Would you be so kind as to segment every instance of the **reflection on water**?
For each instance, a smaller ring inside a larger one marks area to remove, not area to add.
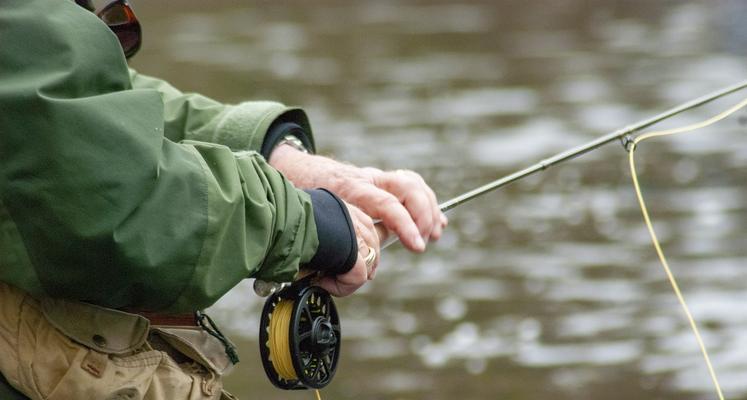
[[[440,1],[326,2],[249,3],[184,1],[176,4],[135,3],[145,27],[145,45],[134,65],[144,72],[168,78],[178,86],[230,101],[267,97],[306,107],[311,116],[321,152],[351,161],[388,168],[413,168],[425,176],[443,200],[556,152],[747,76],[745,49],[747,7],[743,1],[580,1],[533,2],[480,0],[457,4]],[[636,205],[622,147],[611,145],[571,163],[516,184],[453,212],[446,236],[423,255],[413,255],[396,246],[386,250],[377,280],[354,297],[339,300],[344,331],[343,358],[336,379],[324,392],[326,398],[415,399],[487,398],[546,399],[713,398],[709,378],[694,340],[655,257]],[[644,187],[659,234],[708,345],[728,398],[747,398],[747,318],[742,309],[747,300],[747,168],[745,113],[700,133],[648,142],[637,153]],[[212,313],[240,341],[243,361],[227,383],[242,398],[311,399],[310,392],[285,393],[270,387],[258,361],[256,332],[261,304],[246,282],[217,305]],[[672,127],[700,120],[740,100],[736,96],[664,123]]]

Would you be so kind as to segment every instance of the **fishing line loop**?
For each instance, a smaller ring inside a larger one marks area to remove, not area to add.
[[[719,399],[724,400],[724,396],[704,342],[702,338],[696,322],[688,306],[665,256],[656,234],[645,202],[642,193],[636,171],[634,154],[638,143],[651,138],[690,132],[706,127],[726,118],[747,105],[747,98],[734,106],[706,120],[682,127],[646,133],[639,136],[630,142],[629,161],[632,180],[643,218],[660,262],[682,309],[685,314],[700,349]]]

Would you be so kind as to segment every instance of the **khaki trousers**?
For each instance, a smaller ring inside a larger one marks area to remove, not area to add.
[[[195,354],[202,354],[198,348],[183,352],[184,346],[171,347],[168,340],[155,340],[153,335],[132,350],[117,354],[108,354],[83,345],[62,332],[45,317],[40,301],[15,288],[0,282],[0,372],[12,386],[30,398],[36,400],[219,400],[236,399],[222,390],[220,374],[205,365],[213,365],[196,359]]]

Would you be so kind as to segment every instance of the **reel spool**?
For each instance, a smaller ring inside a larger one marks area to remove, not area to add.
[[[320,389],[330,383],[336,371],[340,350],[341,337],[339,316],[331,296],[322,288],[310,285],[310,279],[302,279],[271,295],[265,303],[261,316],[259,338],[260,353],[264,369],[269,379],[276,387],[287,390]]]

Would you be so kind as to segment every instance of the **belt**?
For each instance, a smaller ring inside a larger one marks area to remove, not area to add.
[[[196,313],[172,314],[167,314],[128,309],[122,309],[126,312],[139,315],[149,320],[151,325],[158,326],[185,326],[194,327],[199,326],[196,316]]]

